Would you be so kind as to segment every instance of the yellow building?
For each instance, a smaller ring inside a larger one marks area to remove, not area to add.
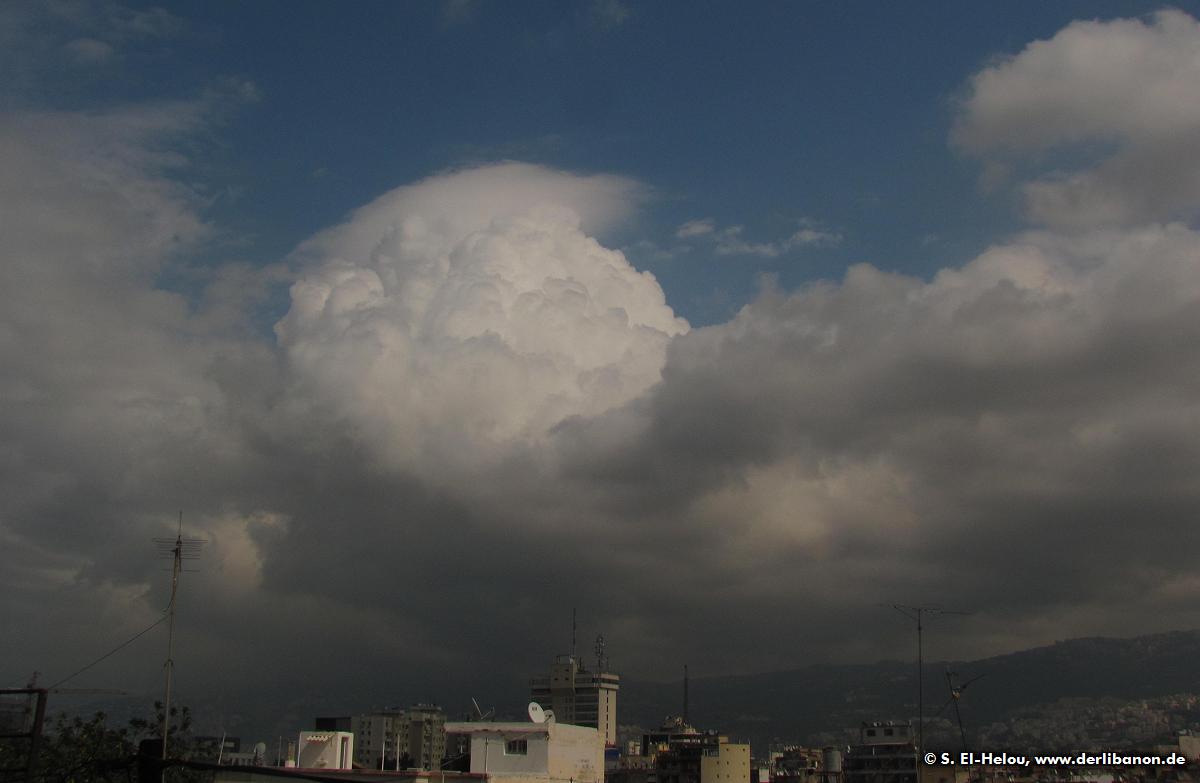
[[[713,750],[706,753],[701,757],[700,776],[700,783],[748,783],[750,779],[750,748],[749,744],[721,743]]]

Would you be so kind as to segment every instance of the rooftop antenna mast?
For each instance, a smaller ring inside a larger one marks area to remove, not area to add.
[[[595,644],[595,649],[597,673],[603,672],[607,670],[606,640],[604,638],[603,634],[599,634],[596,639]]]
[[[576,619],[577,613],[576,608],[573,607],[572,612],[572,624],[571,647],[571,659],[574,663],[576,656],[576,644],[577,626]]]
[[[689,720],[689,683],[688,666],[686,663],[684,666],[683,697],[683,721],[685,725],[690,725]]]
[[[885,605],[916,622],[917,636],[918,711],[918,735],[917,758],[920,760],[924,758],[923,729],[924,714],[923,703],[923,620],[924,616],[941,615],[968,615],[970,612],[947,610],[935,605],[921,606],[912,606],[900,604]]]
[[[170,723],[170,714],[174,664],[173,657],[175,622],[178,588],[180,573],[184,571],[183,562],[197,560],[204,540],[182,537],[182,511],[180,511],[176,539],[158,538],[152,539],[159,550],[160,557],[169,557],[173,560],[170,601],[168,607],[168,646],[167,657],[164,664],[164,702],[162,724],[162,761],[168,759],[168,746]]]
[[[957,673],[947,669],[945,674],[950,694],[950,699],[943,707],[939,714],[948,706],[953,705],[957,724],[959,729],[961,744],[961,750],[965,753],[967,749],[967,739],[959,705],[963,692],[973,683],[986,675],[981,674],[959,685],[955,685],[954,678]],[[968,765],[968,780],[973,780],[973,772],[972,767]]]
[[[494,706],[489,711],[484,712],[479,705],[476,699],[472,697],[471,701],[475,711],[475,715],[471,720],[480,721],[494,720],[495,713],[496,711]]]

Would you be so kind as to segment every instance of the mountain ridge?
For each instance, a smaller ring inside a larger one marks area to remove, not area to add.
[[[1074,713],[1055,705],[1064,700],[1084,700],[1083,708],[1102,700],[1136,701],[1185,694],[1200,694],[1200,630],[1184,630],[1132,637],[1083,637],[970,661],[928,661],[924,666],[927,739],[936,744],[940,734],[957,737],[941,709],[949,697],[945,671],[952,670],[959,685],[980,676],[964,690],[960,708],[969,734],[1008,721],[1062,722]],[[884,659],[873,663],[815,663],[795,669],[739,675],[731,674],[691,677],[689,719],[699,729],[717,729],[738,741],[749,741],[759,754],[772,742],[838,744],[849,740],[862,720],[917,720],[916,662]],[[190,705],[197,733],[218,735],[226,730],[245,739],[277,738],[311,726],[316,715],[351,714],[384,704],[407,704],[403,691],[419,692],[413,684],[400,681],[386,686],[388,694],[335,694],[279,687],[265,689],[231,706],[227,695],[216,699],[181,691],[177,703]],[[622,677],[617,716],[627,737],[658,726],[666,716],[682,714],[683,680],[653,681]],[[529,695],[527,680],[499,682],[488,677],[477,683],[459,683],[458,691],[435,694],[451,719],[467,715],[473,694],[486,706],[496,705],[499,718],[521,720]],[[123,699],[56,696],[50,710],[86,715],[102,709],[120,724],[132,716],[149,714],[154,693]]]
[[[979,677],[963,691],[960,704],[965,724],[983,727],[1064,699],[1105,700],[1136,700],[1200,692],[1200,630],[1181,630],[1134,637],[1083,637],[971,661],[930,661],[923,666],[926,724],[933,723],[950,696],[945,671],[954,671],[957,685]],[[756,674],[694,677],[690,680],[690,720],[699,728],[716,728],[734,737],[751,740],[757,751],[773,740],[794,742],[839,735],[867,720],[917,720],[916,662],[885,660],[874,663],[846,664],[814,664],[796,669]],[[668,682],[625,681],[621,696],[622,723],[652,726],[662,720],[665,705],[677,705],[670,713],[682,713],[682,679]]]

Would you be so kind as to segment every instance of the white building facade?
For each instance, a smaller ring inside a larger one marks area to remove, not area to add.
[[[544,723],[470,722],[446,724],[446,732],[470,735],[470,773],[486,775],[497,783],[602,783],[604,772],[604,743],[598,729],[549,721]]]
[[[297,748],[296,766],[305,769],[328,769],[347,770],[352,768],[354,756],[354,736],[351,732],[305,731],[300,733]]]

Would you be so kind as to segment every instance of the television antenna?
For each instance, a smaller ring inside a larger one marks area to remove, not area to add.
[[[880,605],[892,609],[916,622],[917,638],[918,710],[918,759],[924,759],[923,728],[924,715],[923,704],[923,618],[927,616],[944,615],[969,615],[971,612],[950,610],[945,609],[938,605],[914,606],[899,604],[886,604]]]
[[[945,674],[950,695],[949,699],[939,712],[944,712],[947,707],[953,705],[957,724],[959,729],[961,743],[963,752],[967,750],[967,742],[959,704],[962,695],[966,688],[986,675],[981,674],[959,685],[955,685],[954,678],[957,673],[947,669]]]
[[[482,710],[476,699],[472,697],[471,699],[475,714],[473,720],[478,721],[485,721],[493,719],[495,714],[495,706],[486,712]]]
[[[938,713],[944,712],[947,707],[953,704],[957,724],[959,729],[962,753],[967,751],[967,741],[959,704],[963,692],[973,683],[982,678],[986,674],[981,674],[959,685],[955,685],[954,678],[957,673],[947,668],[945,674],[950,694],[950,698]],[[972,779],[972,771],[968,766],[968,779]]]
[[[606,641],[602,633],[596,637],[594,649],[596,657],[597,674],[606,671],[608,664],[608,658],[606,652]]]
[[[172,562],[171,594],[167,611],[169,631],[167,657],[164,663],[164,707],[162,723],[162,760],[166,761],[168,754],[171,697],[174,665],[173,654],[177,597],[180,573],[186,570],[195,572],[195,569],[184,569],[183,562],[199,560],[200,550],[206,542],[202,539],[186,538],[182,537],[182,511],[179,511],[177,535],[174,539],[153,538],[160,558],[170,558]]]

